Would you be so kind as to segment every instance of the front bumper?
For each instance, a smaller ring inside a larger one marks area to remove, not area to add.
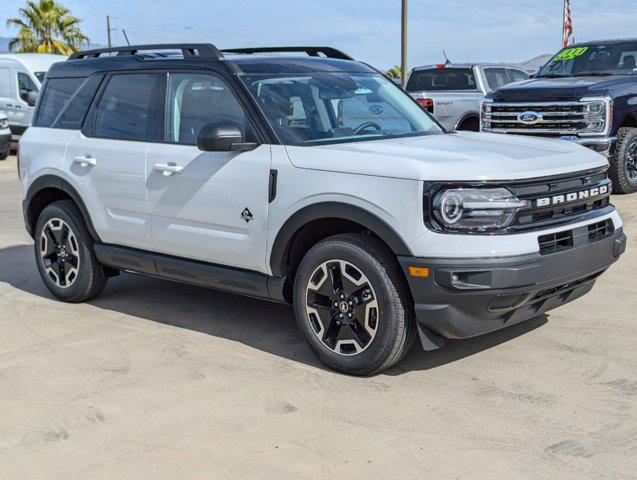
[[[587,137],[565,136],[560,137],[560,139],[574,142],[591,149],[599,153],[608,157],[613,153],[615,144],[617,140],[617,137]]]
[[[421,338],[426,344],[427,331],[448,339],[464,339],[494,331],[537,316],[582,296],[591,290],[597,278],[626,250],[626,236],[620,227],[612,235],[590,244],[586,235],[572,247],[557,253],[544,255],[538,254],[501,258],[467,259],[429,259],[406,257],[398,257],[408,280],[414,301],[417,320],[421,330]],[[415,277],[409,274],[409,267],[427,267],[430,273],[429,278]]]
[[[0,133],[0,155],[6,154],[8,155],[9,154],[12,138],[11,133]]]

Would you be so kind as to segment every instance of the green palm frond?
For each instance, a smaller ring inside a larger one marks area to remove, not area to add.
[[[81,20],[71,14],[70,10],[54,0],[41,0],[37,1],[29,0],[26,5],[18,10],[18,17],[7,19],[7,26],[19,29],[17,36],[10,42],[9,47],[11,51],[24,52],[55,53],[69,55],[76,51],[89,42],[89,38],[81,32],[80,26]]]

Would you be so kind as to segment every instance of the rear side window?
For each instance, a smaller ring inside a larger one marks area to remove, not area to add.
[[[512,69],[510,69],[509,72],[512,81],[515,82],[526,80],[528,80],[529,76],[525,73],[521,71]]]
[[[406,89],[409,92],[426,90],[431,91],[476,90],[477,86],[472,68],[435,68],[431,69],[414,70],[409,79]]]
[[[105,88],[98,105],[95,118],[94,136],[105,138],[140,141],[160,141],[163,133],[163,102],[157,102],[162,84],[162,76],[158,73],[142,73],[138,74],[120,74],[112,76]]]
[[[60,115],[70,103],[71,99],[79,88],[84,82],[86,78],[58,78],[48,80],[34,125],[38,127],[52,127]]]
[[[488,86],[490,90],[494,91],[502,86],[507,84],[511,82],[505,68],[486,68],[484,71]]]

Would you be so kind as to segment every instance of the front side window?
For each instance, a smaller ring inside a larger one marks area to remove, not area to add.
[[[145,141],[159,141],[162,136],[162,130],[163,102],[159,102],[159,94],[162,84],[162,75],[158,73],[138,73],[134,74],[118,74],[111,77],[102,95],[96,112],[94,134],[97,137],[126,140]]]
[[[510,75],[512,82],[524,81],[529,79],[529,75],[528,75],[520,70],[510,69],[508,71]]]
[[[26,73],[19,72],[17,75],[18,83],[19,95],[21,99],[25,102],[27,102],[29,97],[29,93],[32,93],[36,95],[39,91],[39,89],[30,77]]]
[[[408,92],[425,91],[445,91],[468,90],[476,90],[477,88],[474,72],[472,68],[458,68],[442,66],[438,68],[420,69],[414,70],[410,76],[406,89]]]
[[[565,48],[556,54],[540,71],[538,77],[600,76],[615,75],[637,75],[637,41],[632,41],[617,43],[584,45]]]
[[[292,145],[305,145],[409,136],[442,133],[440,129],[430,116],[402,91],[382,75],[374,74],[313,72],[305,74],[269,74],[245,76],[242,79],[282,142]]]
[[[228,124],[238,127],[247,139],[251,134],[244,110],[228,85],[217,76],[210,74],[184,73],[169,73],[168,78],[168,83],[166,105],[166,112],[165,141],[175,143],[190,145],[195,145],[198,133],[202,127],[209,123]]]

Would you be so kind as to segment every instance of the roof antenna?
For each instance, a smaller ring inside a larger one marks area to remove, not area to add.
[[[126,41],[128,45],[128,46],[132,46],[131,45],[128,38],[126,33],[124,29],[122,29],[123,36],[124,36]]]
[[[449,59],[445,51],[443,49],[443,55],[445,59],[445,65],[448,65],[452,63]]]

